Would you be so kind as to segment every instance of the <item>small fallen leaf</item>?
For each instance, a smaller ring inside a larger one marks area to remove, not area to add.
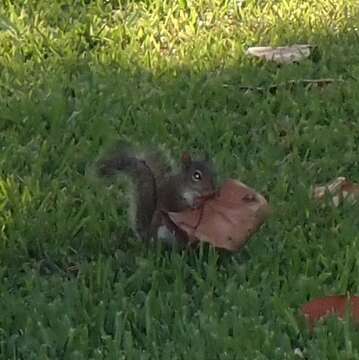
[[[252,56],[268,61],[272,61],[279,64],[287,64],[294,63],[309,57],[311,53],[313,46],[306,44],[301,45],[295,45],[287,47],[251,47],[247,49],[246,54]]]
[[[338,207],[344,201],[354,204],[359,200],[359,184],[355,184],[348,180],[344,177],[338,177],[330,182],[324,185],[318,185],[314,186],[312,193],[313,198],[318,201],[322,202],[329,196],[331,200],[334,207]]]
[[[295,355],[299,357],[300,358],[304,359],[305,357],[302,350],[299,348],[295,348],[293,352],[294,354]]]
[[[359,296],[355,296],[333,295],[335,296],[330,296],[318,298],[314,299],[301,307],[301,312],[304,316],[308,322],[309,327],[312,329],[317,323],[317,322],[330,316],[335,315],[342,320],[344,318],[347,311],[348,311],[353,321],[359,324]]]

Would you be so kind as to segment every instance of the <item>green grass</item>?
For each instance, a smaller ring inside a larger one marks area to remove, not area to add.
[[[313,204],[308,195],[310,184],[327,181],[340,174],[359,182],[358,153],[359,127],[359,55],[358,38],[359,8],[356,0],[318,1],[287,0],[245,1],[241,9],[234,1],[145,1],[39,1],[3,1],[0,10],[0,359],[295,359],[294,349],[300,348],[309,359],[359,359],[359,334],[350,324],[332,320],[310,335],[297,315],[298,307],[312,297],[340,293],[359,293],[358,208],[320,209]],[[146,248],[135,240],[127,222],[127,204],[124,187],[106,187],[89,176],[91,166],[104,147],[116,137],[125,137],[137,143],[163,143],[177,158],[184,149],[206,151],[212,154],[222,177],[237,177],[269,196],[275,214],[240,254],[227,257],[204,249],[195,254],[168,253]],[[319,55],[298,65],[279,66],[259,63],[243,55],[249,45],[283,45],[307,42],[318,45]],[[240,85],[264,86],[289,80],[326,77],[339,78],[345,80],[322,89],[282,88],[275,95],[242,92]]]

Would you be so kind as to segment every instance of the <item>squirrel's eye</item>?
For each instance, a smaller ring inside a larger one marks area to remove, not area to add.
[[[192,178],[195,181],[200,181],[202,178],[202,173],[198,170],[197,170],[193,173]]]

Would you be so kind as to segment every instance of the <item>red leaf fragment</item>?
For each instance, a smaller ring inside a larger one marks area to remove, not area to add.
[[[328,317],[335,314],[338,318],[343,319],[348,310],[353,321],[359,324],[359,296],[334,295],[325,297],[317,298],[309,302],[301,307],[301,312],[307,320],[309,324],[310,328],[313,328],[317,322]]]

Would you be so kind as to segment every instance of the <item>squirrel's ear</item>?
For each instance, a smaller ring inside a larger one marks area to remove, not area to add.
[[[183,166],[185,167],[183,168],[187,168],[191,165],[192,161],[190,154],[188,152],[184,152],[181,157],[181,161]]]

